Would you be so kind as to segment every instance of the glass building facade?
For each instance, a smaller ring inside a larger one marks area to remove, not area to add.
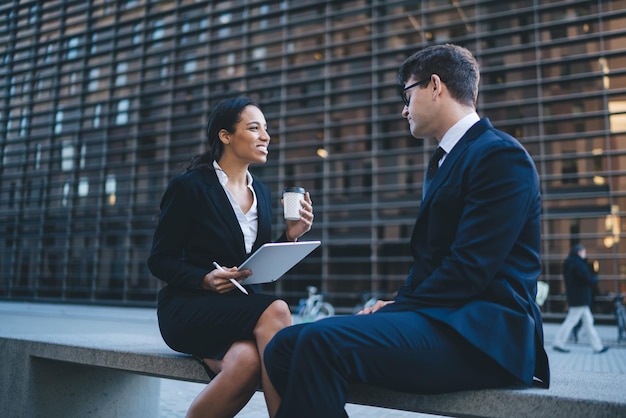
[[[463,45],[477,55],[482,71],[478,110],[499,128],[516,136],[532,155],[540,172],[543,198],[542,279],[550,284],[550,296],[542,309],[546,316],[562,317],[566,309],[560,266],[572,243],[582,242],[599,270],[596,315],[610,317],[610,294],[626,291],[626,245],[624,238],[626,207],[626,0],[562,1],[534,0],[503,1],[263,0],[204,1],[200,0],[7,0],[0,5],[0,233],[0,299],[154,305],[161,283],[145,267],[162,193],[181,165],[203,150],[205,124],[210,109],[224,98],[247,95],[260,103],[273,133],[268,164],[250,168],[274,192],[276,237],[283,227],[278,193],[285,186],[303,186],[311,193],[317,218],[307,239],[321,239],[324,245],[270,289],[296,305],[310,284],[319,287],[340,312],[350,312],[366,292],[389,298],[405,278],[410,264],[408,241],[419,206],[425,164],[436,142],[411,138],[396,87],[397,67],[408,55],[429,44],[447,42]]]

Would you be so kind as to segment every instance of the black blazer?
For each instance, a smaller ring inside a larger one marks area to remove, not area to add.
[[[394,304],[388,305],[389,309],[414,309],[453,328],[469,342],[491,357],[525,384],[532,384],[534,375],[547,386],[549,382],[548,360],[543,347],[542,317],[535,300],[537,281],[540,274],[540,195],[539,178],[532,159],[518,141],[493,127],[488,119],[483,119],[470,128],[445,159],[429,187],[420,207],[411,241],[413,263],[405,284],[399,291]]]
[[[213,269],[212,261],[228,267],[240,265],[247,258],[243,234],[228,198],[213,168],[199,168],[176,177],[171,180],[162,198],[160,206],[161,211],[154,235],[152,248],[148,260],[148,266],[153,275],[164,281],[171,287],[194,289],[199,289],[204,276]],[[254,178],[253,185],[257,198],[258,214],[258,232],[252,251],[271,240],[272,206],[270,190],[262,183]],[[283,235],[280,240],[285,240]]]

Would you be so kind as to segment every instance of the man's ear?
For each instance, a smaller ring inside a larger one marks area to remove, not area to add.
[[[444,88],[443,83],[439,76],[437,74],[433,74],[431,77],[432,95],[433,98],[441,93],[443,89]]]
[[[226,144],[230,144],[230,134],[227,130],[223,129],[219,131],[218,136],[221,142],[226,145]]]

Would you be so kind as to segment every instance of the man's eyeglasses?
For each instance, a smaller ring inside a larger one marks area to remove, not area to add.
[[[430,76],[427,78],[425,78],[416,82],[416,83],[410,85],[404,88],[400,88],[400,94],[401,98],[406,106],[408,107],[410,102],[410,98],[407,96],[406,91],[410,89],[426,83],[430,81],[431,77]]]

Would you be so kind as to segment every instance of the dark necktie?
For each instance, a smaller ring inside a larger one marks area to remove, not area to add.
[[[438,147],[434,153],[429,161],[429,163],[427,173],[427,177],[430,181],[438,169],[439,165],[439,162],[441,159],[445,154],[446,153],[444,149],[440,147]]]
[[[427,170],[427,174],[424,179],[424,182],[422,192],[422,198],[424,198],[427,190],[434,175],[438,169],[440,159],[447,153],[439,146],[430,158]]]

